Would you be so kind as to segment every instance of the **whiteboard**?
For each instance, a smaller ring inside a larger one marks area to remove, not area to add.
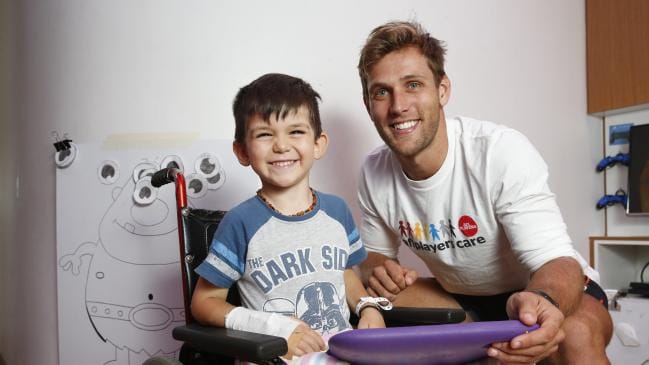
[[[73,159],[66,167],[58,168],[56,176],[57,224],[57,271],[59,354],[59,364],[139,364],[154,354],[174,355],[182,345],[171,338],[173,327],[184,324],[184,318],[174,185],[169,184],[157,189],[150,186],[150,173],[172,162],[182,166],[187,177],[189,204],[194,207],[226,210],[254,194],[259,184],[251,169],[240,166],[231,150],[231,140],[195,141],[184,147],[168,148],[103,148],[101,143],[72,144],[75,155],[65,156]]]

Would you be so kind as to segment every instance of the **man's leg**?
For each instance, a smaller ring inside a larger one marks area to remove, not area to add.
[[[454,298],[442,288],[434,278],[419,278],[412,284],[398,294],[396,299],[393,304],[397,306],[410,307],[437,307],[460,308],[460,306]]]
[[[612,335],[613,325],[610,315],[603,305],[590,295],[584,294],[577,310],[565,320],[563,327],[566,337],[564,341],[559,347],[559,351],[544,362],[548,364],[567,364],[574,365],[587,364],[591,365],[610,364],[605,352],[605,349],[610,340]]]
[[[444,290],[434,278],[418,278],[414,283],[398,294],[396,300],[392,303],[396,306],[408,307],[453,308],[463,309],[459,303],[449,293]],[[464,322],[472,322],[468,314]]]

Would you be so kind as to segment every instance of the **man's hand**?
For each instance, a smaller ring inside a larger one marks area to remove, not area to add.
[[[324,341],[321,335],[317,332],[313,330],[305,323],[302,323],[297,326],[293,332],[289,337],[287,341],[288,345],[288,351],[285,357],[290,360],[294,356],[302,356],[308,353],[322,351],[326,349]]]
[[[377,328],[385,328],[385,323],[383,317],[379,310],[375,308],[370,306],[365,308],[361,311],[361,315],[356,329]]]
[[[374,267],[368,280],[368,286],[367,290],[370,295],[376,297],[384,297],[392,301],[396,300],[396,295],[401,291],[414,283],[418,276],[415,270],[402,267],[399,263],[391,259],[386,259],[382,264]]]
[[[558,345],[566,336],[561,328],[564,320],[564,314],[546,299],[534,293],[523,291],[512,295],[508,300],[506,309],[509,317],[518,320],[527,325],[539,324],[540,328],[532,332],[515,337],[509,342],[494,343],[487,351],[488,356],[495,358],[501,362],[508,364],[534,364],[547,357],[558,350]]]

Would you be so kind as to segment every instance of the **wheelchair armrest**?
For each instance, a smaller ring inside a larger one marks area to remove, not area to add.
[[[418,325],[445,324],[462,322],[466,317],[465,311],[461,309],[449,308],[429,308],[407,307],[394,307],[390,310],[381,310],[382,314],[387,327],[413,326]]]
[[[273,336],[249,332],[229,329],[205,326],[195,323],[174,328],[172,334],[175,339],[187,343],[193,348],[199,351],[209,353],[214,353],[236,358],[246,361],[264,363],[287,353],[288,347],[284,338]]]

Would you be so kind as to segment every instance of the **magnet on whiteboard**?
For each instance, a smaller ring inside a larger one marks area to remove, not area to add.
[[[67,148],[57,149],[54,156],[56,166],[59,168],[65,168],[71,165],[75,159],[77,155],[78,151],[76,144],[68,140],[67,139],[66,144]]]
[[[186,176],[186,181],[187,195],[192,198],[200,198],[206,195],[208,188],[208,184],[206,178],[202,174],[194,173]]]
[[[118,180],[119,176],[119,166],[117,162],[112,160],[105,160],[101,162],[97,172],[99,180],[102,184],[109,185],[114,183]]]
[[[207,152],[202,154],[195,160],[195,172],[203,174],[207,178],[211,178],[218,174],[222,170],[221,165],[219,159],[212,153]]]
[[[133,179],[136,184],[141,178],[142,178],[146,176],[151,176],[158,170],[157,165],[154,164],[150,162],[142,162],[137,165],[136,166],[133,171]]]
[[[154,202],[157,196],[158,189],[154,188],[151,183],[151,176],[145,176],[136,182],[134,193],[133,191],[133,199],[137,205],[143,206],[144,205],[148,205]]]
[[[181,158],[179,156],[175,155],[170,155],[165,157],[162,161],[160,165],[160,169],[171,168],[175,168],[182,172],[184,172],[184,165]]]

